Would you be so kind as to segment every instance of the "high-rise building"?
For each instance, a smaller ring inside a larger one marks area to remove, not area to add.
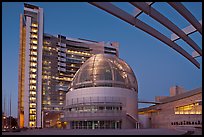
[[[19,70],[18,97],[18,120],[20,127],[41,127],[42,123],[41,116],[41,110],[42,88],[42,58],[43,36],[43,9],[32,5],[26,4],[24,4],[24,14],[20,16],[20,37],[19,66]]]
[[[69,38],[61,35],[53,36],[48,34],[44,34],[43,57],[42,85],[43,89],[42,94],[42,105],[44,124],[43,122],[43,127],[47,127],[60,126],[60,120],[59,120],[63,115],[63,110],[65,103],[65,99],[66,93],[73,78],[75,74],[83,63],[92,56],[99,53],[112,54],[118,56],[118,42],[112,42],[108,43],[92,41],[83,39],[79,39]]]
[[[118,50],[119,44],[116,42],[107,42],[109,43],[92,41],[90,40],[70,38],[60,35],[54,36],[49,34],[45,34],[43,30],[44,23],[43,22],[43,9],[29,4],[24,4],[24,14],[20,16],[20,37],[19,60],[19,68],[18,101],[18,121],[20,127],[51,127],[56,125],[62,115],[65,99],[65,95],[72,80],[75,74],[83,63],[89,58],[94,55],[100,53],[106,54],[110,54],[118,56]]]

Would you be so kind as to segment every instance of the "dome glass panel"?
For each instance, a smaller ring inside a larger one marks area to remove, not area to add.
[[[80,68],[76,73],[71,84],[70,85],[70,89],[74,89],[90,87],[96,87],[100,86],[105,87],[116,87],[125,88],[137,91],[138,89],[137,81],[133,71],[132,70],[128,64],[126,63],[121,59],[114,55],[104,54],[96,54],[87,60]]]

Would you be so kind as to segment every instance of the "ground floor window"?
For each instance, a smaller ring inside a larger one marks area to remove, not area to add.
[[[104,121],[71,121],[71,129],[121,129],[121,126],[122,122],[120,119],[119,121],[113,120],[106,120]]]

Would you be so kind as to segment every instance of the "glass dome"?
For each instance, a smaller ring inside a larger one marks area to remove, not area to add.
[[[71,84],[69,88],[70,90],[74,89],[90,87],[118,87],[125,88],[133,90],[137,92],[138,90],[137,80],[136,79],[134,73],[127,63],[117,57],[118,56],[107,54],[97,54],[95,55],[94,55],[85,62],[76,73]]]

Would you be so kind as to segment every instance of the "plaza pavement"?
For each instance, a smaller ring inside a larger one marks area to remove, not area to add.
[[[2,135],[181,135],[188,134],[187,131],[183,130],[167,129],[120,129],[116,130],[112,129],[94,129],[96,130],[88,129],[70,129],[72,130],[64,129],[49,129],[43,128],[45,129],[29,129],[25,131],[17,132],[2,132]],[[201,134],[202,136],[202,132],[197,132],[197,134]]]

